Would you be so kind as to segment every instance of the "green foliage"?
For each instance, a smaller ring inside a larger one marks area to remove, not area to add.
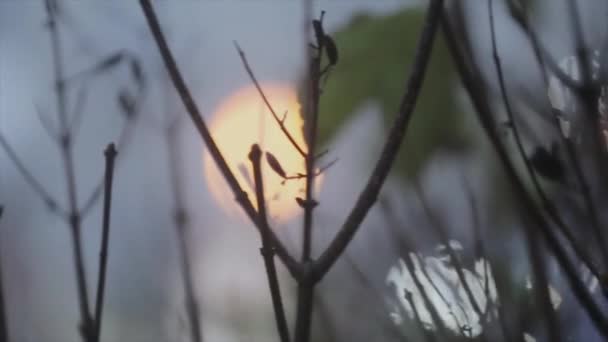
[[[336,42],[340,55],[340,60],[333,69],[321,96],[319,124],[319,137],[321,144],[327,143],[357,108],[366,102],[371,100],[379,104],[387,131],[398,110],[400,101],[405,89],[405,84],[414,56],[416,45],[424,17],[424,12],[418,8],[403,10],[393,15],[375,17],[364,15],[355,16],[349,25],[337,32],[331,34]],[[463,114],[458,109],[454,97],[455,74],[449,60],[449,54],[439,34],[434,47],[433,55],[427,73],[423,89],[396,165],[397,172],[403,176],[414,177],[429,158],[440,147],[454,147],[461,149],[467,146],[463,128]]]

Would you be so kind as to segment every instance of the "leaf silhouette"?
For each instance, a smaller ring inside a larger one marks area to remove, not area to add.
[[[334,40],[329,35],[325,35],[324,42],[324,44],[326,52],[330,65],[335,65],[338,61],[338,50]]]
[[[387,129],[398,110],[401,97],[404,91],[405,81],[414,55],[414,51],[425,13],[419,9],[408,8],[387,16],[361,14],[352,18],[350,23],[331,33],[332,40],[339,49],[339,63],[333,66],[331,75],[324,86],[320,102],[320,111],[318,121],[318,143],[320,147],[327,144],[360,107],[367,103],[372,102],[378,105]],[[471,135],[465,131],[465,116],[458,106],[455,88],[458,83],[444,42],[438,36],[425,78],[425,82],[395,167],[400,176],[415,177],[424,165],[435,152],[447,147],[459,151],[463,151],[472,144]],[[327,54],[322,57],[331,64],[330,44],[325,44]],[[328,36],[319,22],[315,31]],[[306,83],[302,81],[300,89],[305,89]],[[301,80],[306,80],[303,74]]]
[[[273,171],[283,178],[286,178],[287,175],[277,159],[272,153],[266,151],[265,156],[266,154],[266,159],[269,165]]]
[[[305,208],[305,200],[301,199],[303,198],[297,197],[295,199],[299,206],[303,208]]]

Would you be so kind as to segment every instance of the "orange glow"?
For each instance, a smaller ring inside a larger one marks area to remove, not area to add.
[[[272,153],[280,163],[288,176],[306,172],[303,158],[285,136],[265,105],[254,85],[241,89],[224,100],[216,110],[210,124],[211,132],[227,162],[251,201],[256,205],[253,178],[253,170],[248,157],[252,144],[258,143],[263,151]],[[305,179],[286,180],[286,182],[269,167],[265,157],[262,158],[262,170],[268,215],[272,221],[286,221],[301,211],[295,199],[297,197],[304,197]],[[284,124],[300,147],[306,150],[303,133],[303,122],[296,93],[291,86],[277,84],[266,84],[261,86],[280,119],[286,111],[287,113]],[[241,211],[225,181],[207,151],[204,152],[204,170],[207,183],[216,201],[231,214]],[[318,176],[317,183],[322,180]]]

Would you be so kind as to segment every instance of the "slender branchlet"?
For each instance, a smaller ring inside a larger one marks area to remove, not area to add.
[[[99,266],[97,288],[96,292],[95,313],[94,319],[95,321],[95,332],[94,341],[99,342],[101,333],[104,300],[106,280],[108,252],[109,246],[110,220],[112,197],[112,187],[113,183],[115,158],[117,153],[115,145],[112,143],[107,146],[105,153],[105,157],[106,163],[105,167],[104,186],[103,212],[102,221],[102,229],[101,246],[99,256]]]
[[[476,299],[466,278],[464,273],[462,264],[450,242],[448,235],[447,229],[431,208],[422,187],[419,183],[415,183],[417,193],[424,212],[428,218],[434,231],[438,236],[440,241],[445,247],[449,257],[453,264],[460,282],[462,285],[474,311],[479,317],[483,317],[483,311]]]
[[[416,288],[420,293],[422,297],[424,306],[429,312],[432,322],[436,327],[440,335],[444,337],[447,336],[447,329],[436,308],[429,298],[427,291],[420,281],[416,269],[414,262],[412,260],[412,256],[416,255],[413,241],[407,236],[401,233],[404,229],[403,225],[397,217],[393,206],[389,203],[385,201],[381,201],[381,209],[384,215],[386,221],[386,226],[395,238],[394,240],[395,249],[399,251]],[[449,304],[429,275],[423,260],[418,260],[422,274],[427,279],[433,290],[448,308]]]
[[[489,139],[498,156],[506,176],[513,186],[513,190],[517,199],[516,203],[517,207],[525,218],[530,220],[530,224],[525,225],[525,229],[540,229],[550,250],[556,258],[559,264],[565,272],[566,278],[574,293],[588,313],[599,330],[604,336],[608,336],[608,321],[579,277],[576,267],[542,215],[538,210],[533,200],[527,191],[514,166],[505,147],[502,143],[496,128],[483,86],[483,81],[479,78],[480,72],[474,68],[474,60],[470,53],[470,48],[460,48],[449,20],[444,16],[442,20],[442,26],[447,45],[461,80],[474,106],[478,120]]]
[[[60,152],[65,173],[69,220],[72,242],[73,254],[81,319],[80,330],[84,341],[94,341],[95,327],[88,300],[88,292],[81,234],[81,217],[78,210],[78,204],[72,138],[68,123],[68,106],[64,75],[64,62],[61,43],[61,39],[56,18],[56,12],[57,8],[54,0],[46,0],[46,5],[51,43],[54,77],[55,92],[57,103],[57,113],[60,141]]]
[[[526,13],[513,8],[511,11],[515,20],[519,24],[530,43],[536,60],[539,66],[544,89],[549,89],[549,76],[547,70],[548,69],[566,86],[577,94],[581,92],[582,86],[579,81],[573,79],[562,70],[553,60],[550,54],[544,51],[540,41],[537,37],[535,32],[529,25]],[[556,110],[552,110],[550,115],[554,127],[557,132],[561,142],[565,149],[568,160],[574,167],[575,175],[575,179],[583,194],[586,206],[590,212],[594,210],[589,193],[589,189],[586,185],[580,165],[580,158],[571,139],[567,137],[561,132],[559,115]],[[583,247],[579,245],[571,230],[569,230],[557,212],[556,208],[549,202],[545,194],[540,191],[539,195],[545,209],[558,227],[560,231],[570,243],[572,248],[577,255],[586,265],[594,276],[600,278],[600,271],[596,263]],[[533,174],[534,187],[538,189],[537,181],[534,181],[535,177]],[[508,96],[502,96],[506,104],[508,101]],[[500,68],[500,63],[497,66],[497,73]],[[507,109],[507,115],[511,111]],[[594,230],[598,226],[594,224]],[[517,125],[513,124],[515,130]]]
[[[401,102],[399,110],[381,153],[380,157],[365,187],[359,196],[354,206],[340,230],[329,246],[318,259],[314,266],[315,275],[318,279],[328,272],[331,267],[347,247],[369,211],[375,202],[393,164],[406,132],[422,86],[425,74],[430,58],[434,40],[443,8],[443,0],[432,0],[428,8],[426,17],[418,43],[414,60]]]
[[[571,89],[578,91],[582,90],[582,85],[580,81],[573,78],[564,71],[554,59],[541,42],[537,35],[535,30],[531,26],[527,18],[527,14],[520,6],[516,4],[516,0],[508,0],[507,3],[511,16],[523,32],[534,48],[538,58],[542,60],[542,64],[540,64],[542,73],[546,73],[548,69],[553,74],[565,85]]]
[[[308,144],[308,152],[305,157],[305,199],[299,202],[304,211],[302,230],[302,242],[301,261],[307,270],[312,264],[313,212],[318,203],[314,198],[315,170],[317,135],[320,95],[320,85],[322,74],[321,62],[325,45],[325,35],[323,27],[323,11],[319,20],[311,20],[313,2],[309,0],[304,0],[304,31],[305,43],[308,39],[311,23],[315,31],[316,45],[313,52],[307,47],[307,71],[304,84],[304,92],[303,97],[305,113],[305,137]],[[298,285],[295,337],[295,342],[305,342],[310,340],[310,334],[314,301],[314,295],[315,283],[312,278],[312,272],[306,272],[305,277]]]
[[[64,218],[68,217],[67,211],[59,206],[58,202],[50,193],[27,168],[12,146],[7,140],[5,136],[0,133],[0,145],[19,172],[28,184],[52,212],[58,214]]]
[[[264,195],[264,188],[261,167],[261,161],[262,151],[258,145],[254,144],[251,148],[249,156],[253,168],[259,224],[266,227],[262,232],[261,236],[262,244],[260,251],[264,259],[265,266],[271,295],[277,328],[281,342],[290,342],[289,332],[281,295],[280,286],[275,265],[274,258],[275,253],[269,237],[267,233],[270,229],[268,222],[266,211],[266,203]]]
[[[171,188],[174,200],[174,208],[173,218],[176,236],[178,241],[178,251],[180,262],[180,273],[182,277],[182,283],[184,291],[186,311],[191,338],[193,342],[202,342],[203,338],[200,315],[199,303],[198,303],[195,292],[192,264],[190,259],[189,236],[190,221],[184,198],[183,187],[181,182],[180,167],[182,164],[179,158],[181,154],[179,146],[179,142],[178,125],[170,123],[165,130],[165,138],[168,151],[169,163],[169,172]]]
[[[578,7],[574,0],[568,0],[567,4],[570,15],[572,39],[575,45],[576,54],[576,59],[580,73],[582,84],[582,88],[578,90],[577,94],[583,105],[583,113],[584,130],[591,133],[590,154],[595,158],[594,162],[597,168],[597,177],[601,179],[608,171],[608,162],[602,129],[599,124],[600,116],[598,112],[598,100],[601,93],[600,86],[594,79],[590,56],[585,37]],[[578,178],[592,228],[598,243],[600,252],[603,259],[604,267],[608,269],[608,243],[597,211],[596,204],[593,200],[590,186],[583,173],[581,163],[575,162],[573,166]]]
[[[486,304],[483,316],[479,318],[481,322],[489,321],[489,317],[495,310],[498,314],[498,321],[504,340],[508,342],[513,341],[512,334],[507,325],[506,309],[503,305],[499,304],[499,299],[504,298],[503,293],[503,288],[502,284],[497,284],[494,279],[490,279],[491,264],[496,264],[491,261],[491,256],[487,254],[487,249],[484,242],[484,235],[482,231],[481,219],[478,206],[478,202],[472,187],[468,179],[463,175],[463,187],[467,200],[470,206],[470,213],[472,224],[472,231],[474,238],[474,250],[475,259],[479,260],[483,260],[483,272],[484,276],[482,285],[484,290],[484,295],[486,299]],[[497,299],[490,298],[490,292],[491,280],[496,285]]]
[[[254,73],[250,66],[246,56],[244,52],[236,42],[234,42],[236,48],[244,66],[251,80],[255,86],[266,107],[267,107],[283,133],[292,145],[298,152],[301,156],[305,157],[307,153],[303,147],[298,144],[293,136],[286,127],[284,123],[286,117],[284,116],[280,118],[274,109],[272,105],[265,94]]]
[[[213,160],[226,180],[237,201],[258,230],[265,229],[257,224],[257,212],[246,193],[241,187],[215,142],[192,96],[181,74],[169,47],[163,34],[155,12],[149,0],[140,0],[140,4],[152,34],[172,82],[191,120],[208,149]],[[272,230],[269,230],[268,235],[276,251],[277,255],[284,264],[294,278],[299,278],[302,272],[300,265],[288,251]]]
[[[58,147],[65,175],[66,186],[67,208],[60,207],[58,200],[41,184],[27,168],[5,136],[0,133],[0,145],[19,172],[34,191],[46,204],[49,209],[68,224],[70,231],[80,314],[79,330],[84,341],[95,341],[99,339],[100,320],[105,280],[105,267],[108,241],[102,242],[99,271],[95,313],[91,311],[88,294],[83,247],[81,235],[82,224],[84,217],[100,197],[104,188],[104,179],[101,180],[87,200],[83,209],[79,209],[78,205],[74,150],[75,138],[84,114],[84,106],[87,96],[86,81],[107,71],[129,57],[133,78],[138,87],[138,98],[143,95],[145,82],[139,61],[134,57],[123,52],[119,52],[103,59],[87,72],[72,78],[66,76],[61,34],[58,20],[61,9],[55,0],[44,0],[47,17],[47,27],[50,35],[54,92],[56,103],[55,113],[57,117],[56,124],[50,122],[43,111],[36,105],[36,112],[40,123],[54,144]],[[81,83],[74,105],[70,107],[68,92],[75,78]],[[126,120],[119,141],[119,146],[127,141],[131,120]],[[137,98],[129,98],[130,107],[122,110],[128,110],[129,119],[135,115]],[[109,222],[109,206],[104,211],[104,236],[106,233],[106,226]],[[114,169],[114,156],[111,156],[111,169]]]

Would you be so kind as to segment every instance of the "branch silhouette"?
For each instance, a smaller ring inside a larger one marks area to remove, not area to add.
[[[140,0],[140,4],[150,29],[172,82],[189,116],[202,139],[207,147],[212,158],[227,182],[234,195],[236,200],[259,231],[261,232],[266,228],[261,226],[257,222],[257,213],[246,193],[241,187],[221,153],[200,113],[198,107],[194,101],[175,61],[163,34],[155,12],[149,0]],[[291,256],[283,244],[271,229],[267,233],[273,245],[276,249],[277,255],[285,265],[294,278],[298,279],[301,273],[300,267],[296,260]]]
[[[443,0],[432,0],[429,5],[416,50],[414,62],[410,68],[410,72],[397,116],[394,121],[378,161],[364,189],[360,194],[354,206],[342,227],[332,242],[314,265],[314,271],[316,279],[323,277],[344,251],[352,239],[371,208],[374,204],[394,162],[406,132],[415,107],[418,96],[422,87],[426,70],[429,62],[436,33],[443,10]]]

